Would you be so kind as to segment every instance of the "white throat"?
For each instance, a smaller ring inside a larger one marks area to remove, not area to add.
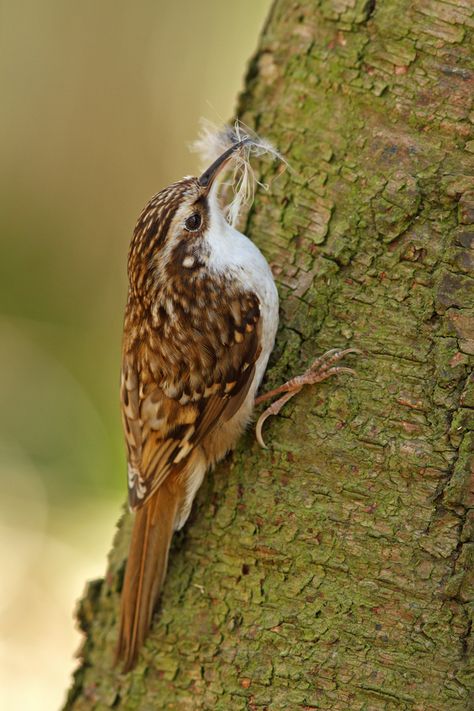
[[[209,269],[219,274],[231,274],[240,280],[244,277],[246,282],[253,281],[252,277],[256,271],[261,278],[267,279],[270,271],[268,264],[258,248],[248,238],[233,227],[226,221],[217,201],[217,192],[214,187],[209,197],[210,228],[206,234],[205,241],[210,253],[207,261]],[[247,283],[246,286],[252,288],[253,284]]]
[[[218,205],[216,194],[213,190],[209,198],[210,220],[210,227],[205,238],[209,252],[207,264],[209,270],[219,275],[224,275],[236,280],[245,290],[255,293],[259,299],[262,319],[262,351],[257,364],[256,387],[260,381],[265,369],[267,361],[273,346],[278,324],[278,294],[270,267],[263,255],[253,242],[230,225],[225,219]]]

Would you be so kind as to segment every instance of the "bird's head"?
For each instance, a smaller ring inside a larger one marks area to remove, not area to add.
[[[218,177],[236,154],[247,144],[247,140],[242,140],[233,145],[225,151],[198,177],[187,177],[163,189],[152,198],[141,213],[136,226],[129,253],[129,277],[131,289],[139,295],[153,287],[157,279],[163,281],[177,271],[190,275],[203,266],[207,251],[206,234],[220,230],[225,231],[228,226],[218,205],[217,192]]]

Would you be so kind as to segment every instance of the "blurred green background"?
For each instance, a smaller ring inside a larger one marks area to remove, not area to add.
[[[0,593],[0,708],[25,711],[58,708],[63,699],[79,638],[73,627],[72,610],[87,578],[103,574],[106,555],[125,494],[126,476],[118,400],[118,381],[123,308],[126,296],[126,253],[136,217],[149,197],[167,183],[197,171],[197,159],[186,147],[196,136],[201,115],[217,123],[231,117],[245,71],[271,0],[160,1],[88,0],[0,0],[0,71],[2,106],[0,114],[1,335],[0,364],[1,409],[0,414],[0,551],[4,569]]]

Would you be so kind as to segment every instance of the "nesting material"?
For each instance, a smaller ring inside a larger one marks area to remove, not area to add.
[[[204,168],[215,160],[225,151],[233,145],[241,141],[246,141],[245,145],[234,153],[227,167],[231,179],[226,183],[230,188],[232,198],[228,205],[223,208],[226,219],[232,226],[236,225],[243,208],[249,207],[253,202],[257,184],[267,191],[268,185],[258,180],[251,164],[251,157],[267,154],[280,161],[287,167],[287,162],[268,140],[261,138],[250,129],[237,120],[232,126],[217,127],[212,122],[202,119],[201,124],[201,130],[198,138],[189,148],[200,155]]]

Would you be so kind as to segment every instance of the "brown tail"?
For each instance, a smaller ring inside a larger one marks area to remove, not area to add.
[[[116,663],[123,661],[123,672],[129,671],[135,664],[139,650],[147,635],[153,614],[166,574],[169,549],[173,533],[177,506],[177,498],[164,483],[136,514],[132,534],[122,593],[120,631],[116,651]]]

